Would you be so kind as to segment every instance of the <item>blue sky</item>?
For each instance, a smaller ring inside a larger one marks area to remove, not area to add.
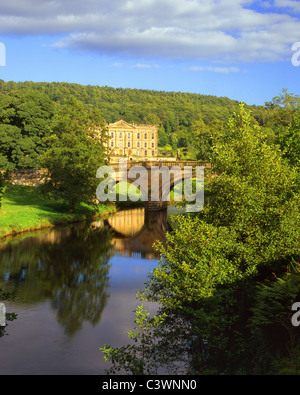
[[[115,87],[187,92],[227,97],[247,103],[261,105],[275,97],[286,87],[290,93],[300,94],[300,67],[291,59],[300,60],[300,1],[296,0],[87,0],[12,0],[8,1],[0,0],[0,44],[0,65],[5,50],[5,65],[0,66],[0,79],[7,81],[66,82]],[[292,51],[292,44],[299,42],[299,57],[297,44]]]

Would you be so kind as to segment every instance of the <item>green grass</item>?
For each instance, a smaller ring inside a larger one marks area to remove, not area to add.
[[[68,213],[68,207],[61,201],[56,201],[46,198],[39,193],[38,189],[34,187],[6,184],[6,188],[5,193],[2,199],[2,206],[0,210],[0,238],[13,233],[19,233],[24,231],[28,231],[70,222],[82,220],[89,218],[98,214],[103,214],[114,211],[113,206],[99,205],[96,207],[85,204],[80,204],[73,213]]]

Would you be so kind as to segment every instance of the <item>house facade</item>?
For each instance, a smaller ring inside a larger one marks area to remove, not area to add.
[[[131,158],[149,159],[158,157],[158,127],[155,125],[142,125],[130,124],[122,120],[106,125],[109,134],[108,147],[108,152],[110,156],[125,156]]]

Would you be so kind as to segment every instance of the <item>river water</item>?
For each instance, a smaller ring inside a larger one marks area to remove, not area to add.
[[[149,272],[157,266],[159,256],[152,244],[157,240],[164,241],[165,233],[169,226],[169,212],[163,211],[146,215],[143,209],[131,209],[122,211],[104,220],[88,223],[72,225],[15,237],[0,244],[0,289],[6,292],[14,292],[15,296],[13,301],[4,301],[6,312],[17,314],[17,318],[6,322],[6,326],[0,333],[0,375],[102,375],[108,367],[99,348],[106,344],[118,347],[131,343],[126,333],[134,328],[134,310],[141,302],[136,299],[136,292],[143,288]],[[155,313],[157,306],[150,304],[145,306],[151,313]]]

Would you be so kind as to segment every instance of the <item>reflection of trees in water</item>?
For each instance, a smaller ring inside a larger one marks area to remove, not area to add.
[[[83,322],[87,321],[94,325],[100,320],[102,312],[107,302],[108,296],[108,283],[111,236],[110,232],[105,228],[93,228],[88,226],[68,228],[64,231],[55,231],[47,233],[45,237],[30,237],[18,243],[8,244],[0,250],[0,286],[4,291],[16,291],[16,302],[20,301],[23,303],[36,304],[50,299],[52,307],[57,310],[57,319],[65,328],[67,334],[74,334],[81,326]],[[51,234],[56,236],[51,238]]]

